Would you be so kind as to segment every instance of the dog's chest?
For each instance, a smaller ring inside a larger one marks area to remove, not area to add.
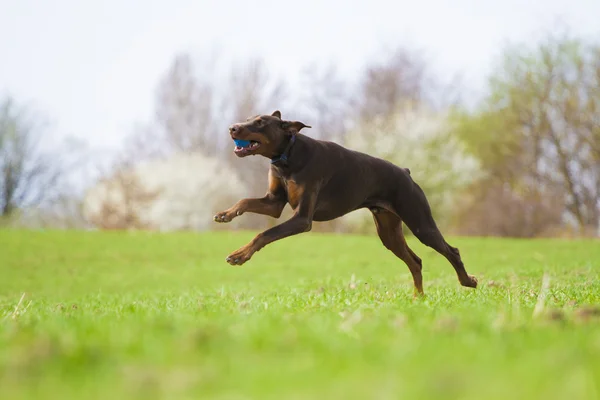
[[[296,183],[292,178],[288,178],[282,177],[282,181],[286,190],[287,200],[293,210],[295,210],[299,204],[301,199],[302,191],[301,186]]]

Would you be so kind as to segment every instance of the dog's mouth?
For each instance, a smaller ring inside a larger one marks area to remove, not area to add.
[[[235,144],[234,153],[238,156],[242,157],[250,154],[260,147],[260,142],[251,140],[244,140],[234,139]]]

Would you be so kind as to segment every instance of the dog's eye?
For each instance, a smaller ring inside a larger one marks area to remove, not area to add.
[[[255,124],[258,126],[261,126],[263,124],[263,120],[259,119],[257,120],[255,120]]]

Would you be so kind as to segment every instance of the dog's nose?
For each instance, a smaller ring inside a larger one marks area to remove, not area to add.
[[[239,126],[236,124],[232,125],[229,128],[230,133],[232,134],[238,131],[239,130]]]

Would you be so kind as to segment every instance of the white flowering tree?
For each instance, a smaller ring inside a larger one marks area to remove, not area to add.
[[[126,170],[119,171],[110,178],[102,181],[88,191],[84,204],[84,213],[87,219],[98,228],[107,229],[148,229],[165,231],[180,230],[205,230],[213,228],[213,214],[226,208],[244,196],[247,191],[245,185],[228,165],[216,159],[197,153],[175,154],[163,160],[146,161]]]

